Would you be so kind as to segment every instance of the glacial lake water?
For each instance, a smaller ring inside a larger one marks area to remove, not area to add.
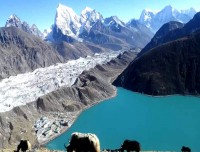
[[[200,152],[200,98],[191,96],[181,96],[177,95],[161,97],[155,97],[143,95],[126,90],[122,88],[118,88],[118,92],[116,97],[105,101],[83,112],[69,130],[57,138],[48,143],[46,146],[49,149],[64,150],[64,143],[68,143],[72,132],[86,132],[94,133],[98,136],[101,145],[101,149],[118,149],[125,139],[133,139],[139,141],[143,150],[172,150],[179,151],[183,145],[191,147],[192,152]]]

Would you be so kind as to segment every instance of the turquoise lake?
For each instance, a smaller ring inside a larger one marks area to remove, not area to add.
[[[192,152],[200,152],[200,98],[191,96],[179,96],[179,95],[160,97],[154,97],[136,93],[126,90],[122,88],[118,88],[118,92],[116,97],[105,101],[83,112],[69,130],[57,138],[48,143],[46,147],[50,149],[64,150],[64,143],[68,143],[72,132],[87,132],[94,133],[98,136],[101,145],[101,149],[118,149],[125,139],[130,139],[139,141],[143,150],[174,150],[179,151],[183,145],[191,148]]]

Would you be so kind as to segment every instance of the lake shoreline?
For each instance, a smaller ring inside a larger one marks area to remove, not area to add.
[[[81,110],[77,111],[77,115],[74,115],[74,117],[76,118],[72,119],[71,125],[68,127],[64,127],[66,128],[61,129],[59,134],[53,134],[50,138],[50,139],[40,142],[40,147],[44,147],[48,149],[45,145],[47,144],[56,138],[57,138],[69,130],[74,123],[75,123],[78,118],[82,113],[83,112],[88,109],[94,106],[99,104],[100,103],[104,102],[117,96],[117,88],[115,87],[114,91],[112,95],[112,96],[109,97],[102,100],[96,102],[90,105],[85,107]]]
[[[96,134],[101,142],[101,149],[116,149],[122,144],[125,139],[136,140],[142,145],[142,150],[168,150],[179,151],[183,145],[188,146],[194,151],[199,151],[198,141],[199,135],[199,129],[200,123],[198,118],[199,112],[200,103],[198,98],[191,97],[187,98],[184,96],[172,96],[165,98],[153,98],[136,93],[134,93],[122,88],[117,88],[117,97],[109,100],[106,102],[98,105],[81,114],[80,118],[74,124],[69,131],[59,138],[58,138],[46,145],[47,149],[57,150],[63,150],[63,144],[59,143],[64,143],[66,139],[70,139],[71,134],[76,131],[85,132],[90,132]],[[165,145],[167,140],[169,144]],[[186,125],[185,121],[189,122]],[[173,139],[170,137],[174,137]]]

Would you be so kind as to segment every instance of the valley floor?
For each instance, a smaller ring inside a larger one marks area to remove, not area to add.
[[[5,112],[0,113],[2,124],[0,124],[0,133],[5,139],[4,141],[0,141],[0,147],[16,147],[21,138],[28,139],[31,143],[37,147],[39,147],[58,136],[68,129],[73,123],[82,111],[100,102],[116,95],[116,91],[115,87],[111,85],[111,81],[120,73],[135,56],[135,53],[127,53],[119,55],[119,58],[113,59],[121,52],[112,52],[114,53],[102,54],[96,54],[95,58],[89,57],[85,59],[79,59],[77,62],[71,61],[73,66],[67,67],[67,71],[62,74],[63,70],[61,65],[56,66],[45,70],[41,69],[36,70],[28,76],[25,77],[25,81],[22,80],[23,76],[19,75],[19,79],[15,77],[11,77],[0,82],[0,88],[6,88],[0,92],[0,104]],[[43,89],[47,91],[43,96],[33,102],[28,101],[34,96],[28,96],[25,88],[27,87],[34,90],[29,92],[31,94],[38,89],[40,93]],[[12,99],[14,94],[12,91],[9,97],[6,90],[10,89],[17,94],[16,98]],[[9,102],[10,101],[11,106],[5,105],[5,100]],[[44,81],[44,77],[46,84],[41,85],[39,82]],[[65,82],[65,77],[68,83],[63,86],[62,82]],[[71,73],[72,68],[78,73]],[[57,90],[48,93],[52,88]],[[15,104],[15,99],[21,104]],[[69,82],[69,78],[74,80]],[[13,108],[10,112],[7,110]],[[58,77],[61,75],[67,75],[65,76]],[[92,63],[92,67],[88,65]],[[42,70],[45,73],[41,73]],[[52,71],[55,74],[51,74]],[[21,94],[25,93],[25,95]]]

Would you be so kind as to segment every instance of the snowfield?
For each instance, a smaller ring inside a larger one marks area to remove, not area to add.
[[[8,111],[12,109],[17,106],[24,105],[27,103],[34,101],[39,97],[55,90],[63,86],[70,86],[74,83],[76,79],[84,70],[88,70],[94,67],[98,64],[103,64],[109,62],[111,59],[116,57],[120,52],[106,52],[108,53],[95,54],[93,57],[89,56],[85,58],[80,58],[76,60],[72,60],[65,63],[61,63],[44,68],[40,68],[33,71],[34,72],[30,72],[23,74],[19,74],[16,76],[10,76],[9,78],[3,79],[0,83],[0,112]]]

